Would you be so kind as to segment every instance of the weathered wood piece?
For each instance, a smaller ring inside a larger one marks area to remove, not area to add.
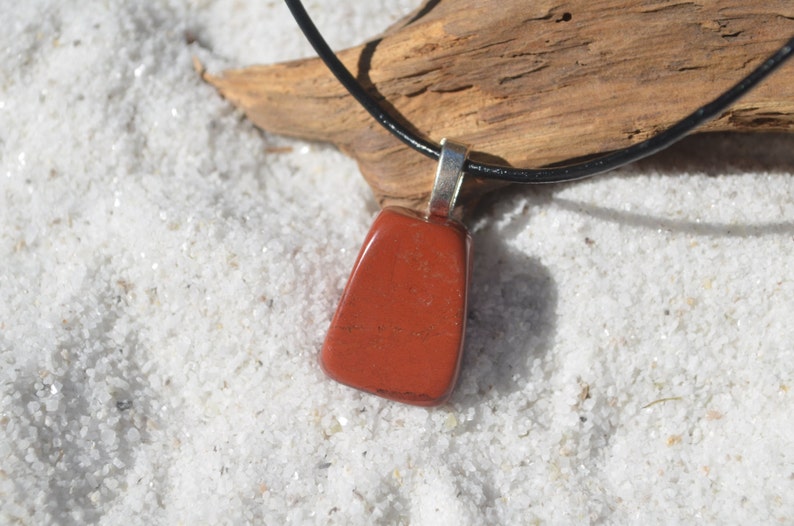
[[[752,70],[794,34],[794,2],[787,0],[532,0],[433,0],[372,42],[341,52],[339,57],[367,85],[416,128],[435,142],[446,136],[471,145],[474,151],[489,153],[514,166],[536,167],[585,155],[619,149],[653,135],[710,100]],[[317,58],[267,66],[255,66],[204,77],[256,124],[269,131],[333,143],[356,160],[381,205],[399,204],[420,210],[425,206],[434,175],[434,162],[410,150],[379,127],[343,89]],[[721,131],[794,131],[794,64],[788,64],[704,130]],[[469,193],[482,192],[494,185],[468,182]]]

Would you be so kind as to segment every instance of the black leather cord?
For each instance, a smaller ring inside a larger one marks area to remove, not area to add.
[[[784,46],[738,83],[715,99],[681,120],[666,130],[646,140],[633,145],[593,159],[564,166],[534,169],[525,169],[475,162],[469,159],[464,166],[464,173],[481,178],[529,184],[550,183],[578,180],[605,172],[641,159],[668,147],[688,134],[692,130],[718,116],[739,99],[750,91],[794,54],[794,38],[791,38]],[[441,146],[413,133],[395,119],[375,101],[336,56],[318,30],[299,0],[284,0],[297,23],[319,56],[351,95],[387,130],[413,149],[435,160],[440,157]]]

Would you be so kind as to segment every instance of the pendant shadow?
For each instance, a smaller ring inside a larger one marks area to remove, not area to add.
[[[474,264],[470,293],[466,344],[459,381],[451,402],[467,407],[479,406],[491,391],[503,396],[523,389],[533,379],[533,361],[542,358],[552,349],[556,330],[557,288],[548,270],[536,259],[511,247],[511,240],[531,225],[532,216],[514,217],[508,225],[497,229],[493,217],[499,201],[518,192],[533,206],[549,205],[586,214],[596,220],[655,230],[659,228],[709,237],[752,237],[781,234],[794,235],[794,219],[743,225],[699,222],[628,212],[624,210],[578,202],[557,196],[560,190],[573,183],[522,187],[515,185],[494,192],[485,198],[475,213],[475,221],[479,220],[486,225],[474,234]],[[772,174],[794,174],[794,135],[781,133],[750,134],[714,133],[692,136],[658,154],[602,177],[633,177],[653,174],[665,176],[686,177],[685,173],[725,177],[745,175],[749,172]]]
[[[487,227],[474,235],[474,262],[470,291],[465,347],[460,378],[452,400],[467,407],[479,405],[488,393],[494,391],[503,395],[519,390],[529,381],[533,361],[542,358],[551,348],[556,325],[557,290],[549,272],[539,261],[511,247],[505,231]]]

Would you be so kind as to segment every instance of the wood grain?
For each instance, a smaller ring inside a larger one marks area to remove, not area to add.
[[[651,136],[707,102],[739,80],[794,35],[794,2],[787,0],[707,0],[683,1],[636,0],[443,0],[430,2],[371,42],[340,52],[340,58],[369,89],[420,132],[437,142],[444,136],[470,144],[475,152],[485,152],[513,166],[537,167],[586,155],[618,149]],[[355,159],[381,205],[398,204],[422,211],[432,185],[434,162],[408,149],[379,127],[350,97],[317,58],[227,71],[203,76],[257,125],[272,132],[333,143]],[[788,64],[703,131],[794,131],[794,64]],[[480,194],[496,185],[471,180],[463,187],[468,196]]]

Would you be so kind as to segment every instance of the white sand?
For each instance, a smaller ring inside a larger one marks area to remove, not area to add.
[[[214,70],[307,55],[309,49],[281,3],[250,0],[156,1],[3,0],[0,8],[0,245],[0,523],[77,524],[374,524],[455,525],[607,522],[612,523],[790,523],[794,521],[794,377],[792,309],[794,305],[794,137],[696,138],[663,155],[590,182],[500,193],[481,217],[473,219],[476,254],[467,347],[459,385],[449,405],[430,410],[400,405],[354,391],[325,379],[315,360],[345,278],[376,207],[354,163],[329,147],[280,138],[257,131],[194,74],[190,57],[197,55]],[[335,46],[351,45],[373,35],[419,2],[308,2]],[[267,153],[285,145],[291,153]]]

